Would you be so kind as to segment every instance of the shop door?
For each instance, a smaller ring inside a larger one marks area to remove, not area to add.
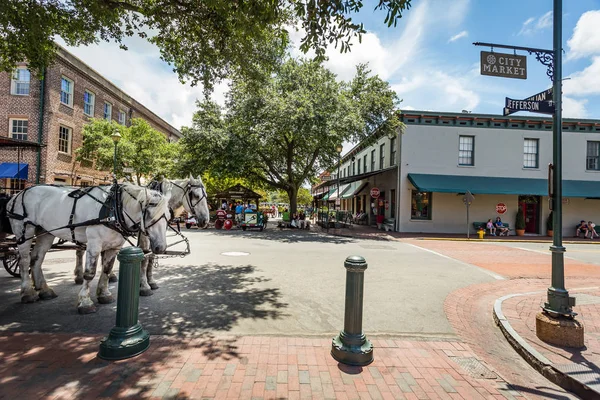
[[[519,205],[524,215],[525,219],[525,233],[539,233],[539,196],[527,196],[527,198],[520,199]]]

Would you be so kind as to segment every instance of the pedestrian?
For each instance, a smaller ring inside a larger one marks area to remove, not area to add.
[[[581,220],[579,224],[576,227],[576,236],[574,237],[579,237],[580,233],[584,233],[584,238],[587,238],[588,231],[588,227],[585,220]]]

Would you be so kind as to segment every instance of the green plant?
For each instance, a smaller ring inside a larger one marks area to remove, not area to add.
[[[518,230],[524,230],[525,228],[525,220],[524,215],[522,209],[519,209],[516,215],[515,229]]]
[[[547,231],[553,231],[553,212],[551,211],[547,219],[546,223]]]

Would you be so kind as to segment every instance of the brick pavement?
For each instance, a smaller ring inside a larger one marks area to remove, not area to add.
[[[387,338],[372,339],[375,349],[375,362],[369,366],[361,368],[340,365],[330,357],[330,338],[245,337],[233,338],[208,337],[191,339],[153,336],[151,347],[147,352],[130,360],[107,362],[96,357],[100,337],[81,337],[63,334],[29,334],[15,333],[0,335],[0,355],[4,361],[0,367],[0,397],[4,399],[144,398],[157,399],[171,398],[260,399],[284,398],[295,399],[510,399],[521,396],[501,379],[475,379],[454,360],[458,357],[469,359],[476,357],[468,345],[455,341],[427,341]]]

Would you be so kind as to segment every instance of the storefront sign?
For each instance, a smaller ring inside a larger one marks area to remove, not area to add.
[[[526,111],[547,114],[554,114],[555,109],[553,99],[553,89],[549,89],[522,100],[518,100],[507,98],[505,98],[505,107],[502,113],[506,116],[521,111]]]
[[[379,200],[378,204],[380,207],[384,205],[384,204],[383,200]]]
[[[370,190],[370,194],[372,198],[379,198],[380,194],[380,190],[376,187],[374,187]]]
[[[485,75],[510,78],[523,79],[527,79],[527,57],[510,54],[491,52],[481,51],[480,68],[481,75]]]
[[[498,203],[496,206],[496,212],[499,214],[505,214],[507,210],[507,206],[503,203]]]

